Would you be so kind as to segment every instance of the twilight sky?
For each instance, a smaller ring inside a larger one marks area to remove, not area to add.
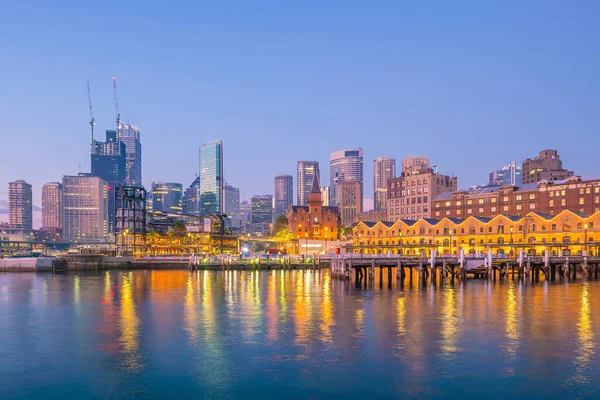
[[[6,199],[9,181],[22,178],[34,185],[34,204],[40,204],[40,185],[90,168],[86,80],[90,80],[98,138],[115,125],[111,77],[117,77],[121,115],[142,129],[144,183],[148,187],[153,179],[190,183],[198,169],[198,147],[207,140],[224,140],[225,178],[248,198],[253,194],[272,193],[274,174],[295,173],[297,159],[315,159],[321,162],[322,184],[328,184],[328,154],[335,149],[363,146],[365,157],[365,196],[372,197],[372,161],[377,157],[429,156],[440,172],[458,175],[460,188],[487,181],[487,174],[514,159],[519,162],[545,148],[557,148],[565,166],[584,176],[600,175],[597,157],[600,140],[600,1],[425,1],[413,2],[317,1],[289,2],[273,1],[239,2],[153,1],[52,2],[9,0],[0,5],[0,160],[0,199]]]

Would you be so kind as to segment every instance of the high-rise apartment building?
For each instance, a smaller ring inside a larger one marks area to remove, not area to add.
[[[415,157],[409,157],[403,158],[402,163],[402,168],[401,173],[412,174],[422,170],[426,170],[430,169],[430,159],[426,157],[417,156]]]
[[[9,223],[11,228],[16,229],[31,230],[33,225],[32,210],[32,186],[23,180],[18,180],[9,183]]]
[[[115,187],[123,185],[127,175],[126,150],[126,145],[120,140],[115,130],[106,130],[106,141],[102,142],[94,140],[92,145],[91,164],[91,175],[102,178],[107,184],[108,196],[108,227],[109,233],[114,233],[115,213]]]
[[[517,166],[515,161],[511,161],[509,164],[503,167],[499,170],[493,172],[489,174],[489,184],[497,186],[505,186],[510,185],[514,186],[522,184],[522,170],[521,166]]]
[[[223,152],[223,144],[221,140],[217,141],[205,143],[201,146],[199,152],[200,166],[199,174],[200,180],[199,191],[200,215],[205,216],[222,213],[223,209]]]
[[[430,168],[425,170],[421,170],[412,173],[404,171],[400,177],[393,178],[388,180],[388,204],[387,211],[388,221],[392,222],[402,219],[415,220],[423,218],[431,218],[432,215],[431,202],[442,193],[449,192],[453,192],[457,190],[457,177],[440,174]]]
[[[314,175],[316,174],[320,182],[320,174],[319,163],[316,161],[298,161],[297,166],[297,205],[304,206],[308,205],[308,196],[311,190]]]
[[[163,212],[182,213],[183,209],[182,205],[183,189],[183,185],[179,183],[166,182],[152,181],[152,208],[153,212]]]
[[[242,221],[240,217],[240,196],[239,189],[225,183],[224,190],[224,202],[223,213],[229,216],[228,220],[226,218],[226,223],[230,228],[239,229],[242,227]]]
[[[275,218],[281,215],[285,215],[289,206],[293,204],[293,177],[290,175],[276,175],[274,181],[274,204]]]
[[[246,200],[245,200],[241,202],[239,207],[240,211],[240,218],[242,226],[243,231],[247,230],[249,224],[251,220],[252,208],[251,203]]]
[[[320,190],[322,196],[323,206],[329,206],[329,186],[322,186],[321,185]]]
[[[542,181],[542,180],[553,181],[566,179],[573,176],[575,172],[566,170],[562,166],[562,162],[556,150],[544,150],[539,152],[539,155],[533,159],[527,159],[522,162],[522,184],[536,183]]]
[[[128,124],[120,124],[121,141],[125,144],[126,152],[126,174],[124,183],[129,186],[142,187],[142,150],[140,136],[140,131],[139,127]]]
[[[353,180],[358,182],[361,188],[360,209],[362,212],[363,186],[363,148],[357,148],[355,149],[341,150],[330,153],[330,206],[336,206],[338,197],[337,190],[339,183],[346,180]]]
[[[396,160],[388,157],[380,157],[375,160],[373,165],[374,207],[375,210],[382,210],[387,208],[387,180],[396,176]]]
[[[108,194],[107,183],[102,179],[96,176],[89,174],[80,174],[77,176],[63,176],[62,182],[63,196],[63,239],[72,242],[102,242],[106,241],[108,233]]]
[[[51,182],[43,185],[42,188],[42,225],[41,229],[45,231],[51,231],[58,232],[62,227],[62,211],[63,207],[62,202],[62,184],[57,182]]]
[[[199,215],[199,177],[196,178],[185,191],[183,197],[183,213],[190,215]]]
[[[351,226],[356,220],[362,209],[362,204],[360,192],[361,188],[360,182],[353,180],[343,180],[338,185],[338,197],[337,202],[342,225],[347,226]]]

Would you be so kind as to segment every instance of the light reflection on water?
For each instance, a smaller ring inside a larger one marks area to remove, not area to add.
[[[76,384],[93,389],[79,397],[127,397],[132,394],[171,397],[235,398],[252,396],[264,398],[305,398],[318,392],[319,397],[409,396],[456,397],[485,394],[492,398],[519,397],[537,387],[530,397],[560,397],[595,398],[600,396],[600,359],[596,350],[600,313],[600,282],[583,280],[569,283],[489,282],[481,280],[433,286],[407,283],[403,288],[373,285],[366,289],[330,277],[328,271],[194,271],[146,271],[56,275],[32,274],[0,274],[0,343],[0,388],[7,398],[61,396]],[[38,341],[48,357],[26,350],[32,341]],[[37,381],[27,380],[27,371],[35,366]],[[56,364],[61,364],[61,374],[50,374]],[[63,336],[47,334],[59,329]]]

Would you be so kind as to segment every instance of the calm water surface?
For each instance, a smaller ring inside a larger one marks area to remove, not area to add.
[[[488,398],[600,398],[600,361],[598,339],[600,332],[600,282],[538,283],[472,281],[434,286],[406,285],[402,288],[374,285],[364,290],[330,277],[328,271],[216,272],[156,271],[56,275],[32,274],[0,274],[0,395],[1,399],[26,398],[325,398],[468,398],[484,395]]]

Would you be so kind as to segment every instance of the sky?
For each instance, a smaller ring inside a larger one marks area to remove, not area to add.
[[[8,181],[23,179],[34,185],[34,204],[41,203],[41,186],[62,176],[90,171],[88,109],[86,81],[90,81],[97,139],[103,140],[104,130],[114,128],[112,77],[116,75],[122,119],[140,127],[142,134],[144,185],[149,188],[152,180],[180,182],[188,187],[198,170],[198,148],[202,143],[220,138],[224,143],[224,179],[241,190],[242,198],[273,192],[273,175],[296,174],[297,160],[319,160],[323,185],[328,183],[330,151],[362,146],[365,158],[365,197],[372,197],[372,161],[378,157],[429,156],[440,172],[457,175],[460,188],[486,182],[488,174],[513,160],[520,162],[546,148],[558,149],[565,167],[583,176],[600,176],[597,157],[600,140],[600,23],[600,1],[399,1],[208,2],[70,1],[52,2],[7,0],[0,7],[0,137],[0,200],[7,198]]]

